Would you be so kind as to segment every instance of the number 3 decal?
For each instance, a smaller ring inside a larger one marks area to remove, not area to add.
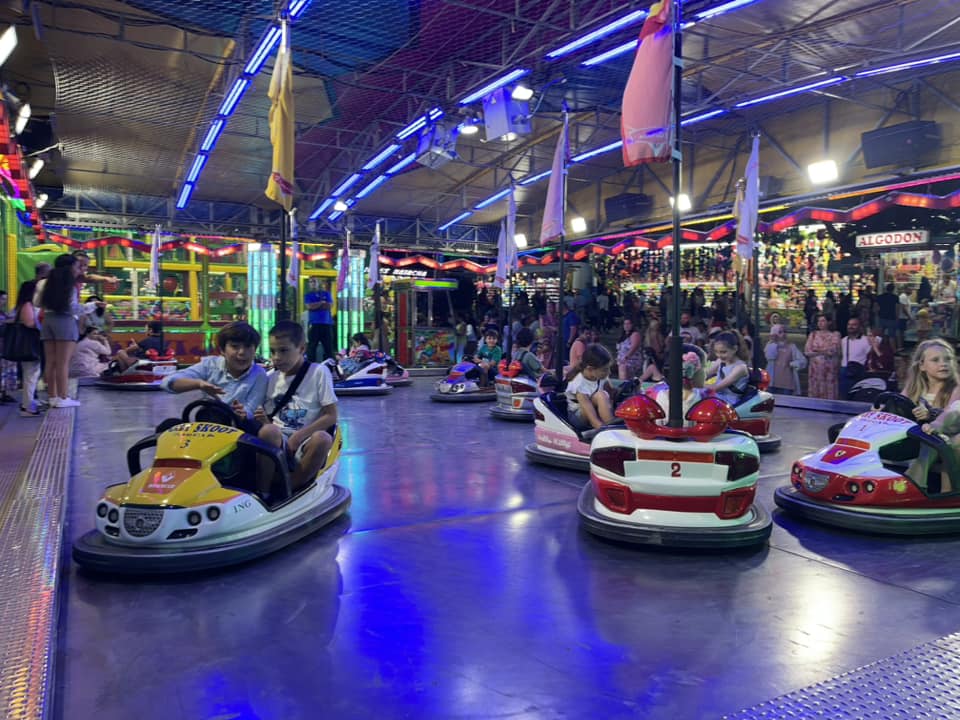
[[[673,462],[671,465],[671,477],[681,477],[681,464],[677,462]]]

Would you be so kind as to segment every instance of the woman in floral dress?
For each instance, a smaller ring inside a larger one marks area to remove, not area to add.
[[[841,346],[840,334],[830,329],[830,322],[822,313],[815,317],[816,329],[808,336],[804,353],[809,358],[808,379],[808,396],[825,399],[837,399],[838,389],[838,380]]]

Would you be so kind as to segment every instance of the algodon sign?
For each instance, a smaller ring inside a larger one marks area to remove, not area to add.
[[[929,230],[909,230],[905,231],[893,231],[856,235],[856,248],[893,248],[897,247],[928,244],[929,238]]]

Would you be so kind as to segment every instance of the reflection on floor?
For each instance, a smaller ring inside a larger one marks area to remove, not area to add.
[[[129,582],[85,577],[71,565],[65,585],[57,678],[60,718],[285,718],[710,718],[719,717],[952,632],[960,623],[960,540],[913,540],[863,537],[795,522],[778,515],[769,547],[753,553],[706,555],[654,552],[601,542],[578,531],[575,500],[581,481],[561,471],[526,464],[523,449],[533,428],[490,419],[485,405],[440,405],[427,400],[434,379],[422,378],[389,396],[341,400],[346,451],[338,480],[354,493],[350,517],[293,547],[248,566],[188,579]],[[95,501],[105,485],[125,479],[124,448],[189,400],[162,394],[110,394],[86,391],[80,411],[68,530],[71,539],[89,530]],[[785,482],[793,459],[823,444],[827,429],[839,416],[781,409],[773,428],[785,440],[781,452],[762,457],[759,500],[773,510],[772,491]]]

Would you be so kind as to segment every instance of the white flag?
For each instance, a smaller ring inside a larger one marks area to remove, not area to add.
[[[377,223],[372,245],[370,251],[370,260],[368,274],[368,288],[372,289],[380,282],[379,267],[380,237],[380,225]]]
[[[508,244],[506,233],[505,220],[501,220],[500,231],[498,238],[498,247],[497,266],[493,284],[497,288],[503,288],[507,279],[509,255]]]
[[[160,292],[160,262],[161,224],[155,225],[155,231],[151,247],[149,278],[149,283],[154,292]]]
[[[337,278],[337,293],[342,293],[346,285],[350,271],[350,231],[348,227],[345,231],[345,236],[344,245],[341,251],[340,265]]]
[[[737,255],[744,260],[753,259],[754,241],[758,217],[759,201],[759,136],[754,136],[750,155],[746,169],[744,193],[742,199],[738,199],[737,251]]]
[[[563,127],[557,142],[546,198],[540,234],[540,245],[544,245],[557,239],[564,235],[564,213],[565,199],[564,195],[566,164],[568,149],[568,125],[567,114],[564,113]]]
[[[300,271],[299,252],[300,254],[298,226],[296,219],[296,208],[290,210],[288,214],[290,226],[290,236],[292,240],[290,263],[288,269],[286,279],[288,284],[294,287],[298,286]]]
[[[508,263],[508,270],[514,272],[518,270],[519,266],[518,249],[516,245],[516,216],[517,210],[514,190],[512,187],[509,197],[508,212],[506,224],[506,230],[508,246],[511,250],[511,254]]]

